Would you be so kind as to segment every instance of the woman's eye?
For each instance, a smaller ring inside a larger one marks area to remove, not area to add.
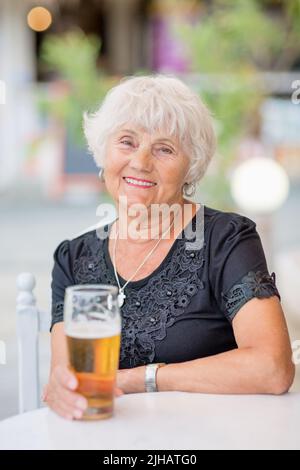
[[[160,150],[164,153],[168,154],[172,154],[173,153],[171,149],[166,147],[162,147]]]
[[[133,145],[132,144],[132,142],[128,140],[122,140],[121,143],[127,146]]]

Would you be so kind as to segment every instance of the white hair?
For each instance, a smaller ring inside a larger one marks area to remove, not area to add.
[[[108,137],[125,124],[129,123],[143,129],[148,133],[152,133],[156,131],[165,132],[170,136],[179,140],[181,149],[190,159],[190,166],[186,180],[187,183],[196,182],[202,178],[215,151],[216,141],[211,114],[198,95],[194,92],[180,80],[172,76],[160,75],[151,75],[149,76],[137,76],[123,78],[120,83],[112,88],[107,94],[103,102],[97,111],[89,115],[84,113],[84,131],[89,149],[93,155],[97,166],[105,168],[106,146]]]

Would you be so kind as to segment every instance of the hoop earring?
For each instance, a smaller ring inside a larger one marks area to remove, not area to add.
[[[104,169],[105,168],[101,167],[99,173],[99,178],[101,182],[104,182],[105,181],[104,176]]]
[[[188,197],[192,197],[195,193],[196,189],[196,186],[194,182],[190,182],[192,183],[185,183],[183,186],[183,191],[184,195]]]

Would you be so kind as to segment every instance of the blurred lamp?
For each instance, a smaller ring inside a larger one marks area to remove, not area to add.
[[[51,25],[52,21],[52,17],[50,11],[43,7],[35,7],[30,10],[30,11],[27,16],[27,22],[30,28],[35,31],[39,32],[44,31]]]
[[[253,157],[242,163],[234,170],[231,182],[231,193],[234,200],[239,207],[245,211],[260,214],[266,214],[271,213],[280,207],[287,198],[289,190],[289,180],[287,175],[282,166],[272,159],[263,157]]]

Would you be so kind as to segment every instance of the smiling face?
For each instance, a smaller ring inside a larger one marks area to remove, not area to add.
[[[149,207],[153,204],[174,204],[183,202],[182,187],[186,180],[185,178],[189,168],[189,159],[181,149],[177,140],[165,134],[157,132],[150,134],[127,123],[111,135],[108,140],[105,162],[105,180],[107,189],[117,205],[121,196],[126,196],[128,206],[139,203]]]

